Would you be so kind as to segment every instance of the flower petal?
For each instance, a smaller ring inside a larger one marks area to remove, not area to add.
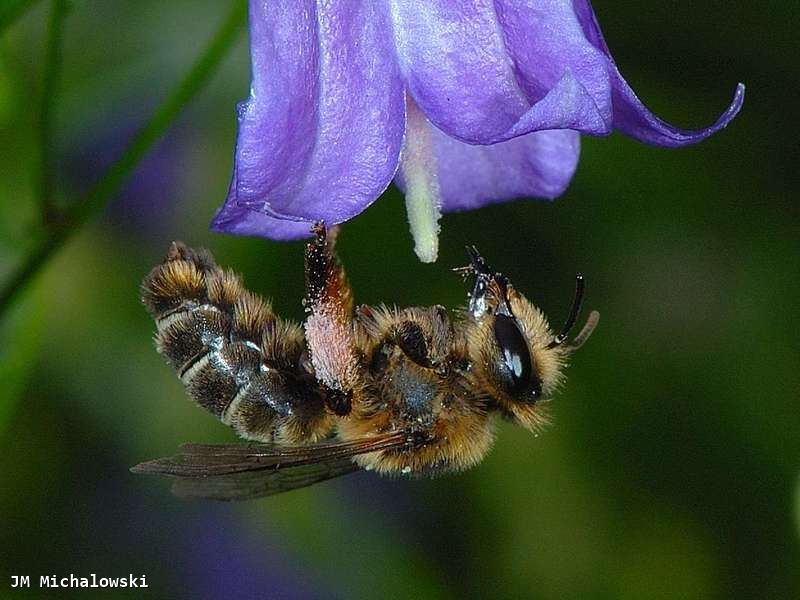
[[[335,2],[317,3],[313,0],[305,0],[288,3],[250,2],[250,20],[253,79],[250,99],[240,106],[234,180],[226,203],[245,206],[272,216],[339,223],[363,211],[389,184],[397,167],[404,131],[404,94],[395,59],[388,14],[376,3]],[[226,210],[225,216],[248,213]],[[223,226],[235,230],[234,220]]]
[[[536,109],[536,103],[553,103],[548,108],[553,120],[573,121],[571,127],[586,133],[598,135],[610,133],[612,119],[611,92],[607,56],[587,40],[571,0],[496,0],[497,21],[503,33],[506,48],[513,61],[518,80],[533,105],[532,110]],[[560,104],[549,99],[558,88],[566,88],[558,95],[567,99],[582,95],[581,103],[568,102]]]
[[[274,217],[260,211],[253,210],[243,206],[227,202],[217,214],[211,225],[211,229],[218,232],[246,236],[260,236],[280,241],[303,239],[311,236],[312,222],[306,221],[288,220],[284,217]]]
[[[428,118],[448,135],[470,143],[490,144],[540,129],[573,128],[587,133],[604,134],[611,132],[610,89],[606,57],[586,40],[569,2],[561,0],[546,0],[520,7],[515,3],[486,0],[474,2],[394,0],[393,11],[398,58],[410,93]]]
[[[475,1],[433,0],[423,3],[412,0],[393,0],[392,14],[398,59],[410,93],[431,122],[447,134],[472,144],[490,144],[544,129],[568,128],[592,135],[607,135],[615,128],[648,143],[675,147],[700,141],[726,125],[741,107],[743,88],[739,88],[731,106],[713,126],[696,131],[683,131],[663,122],[647,110],[621,76],[605,44],[588,0],[481,0]]]
[[[430,126],[435,158],[436,172],[442,212],[450,212],[476,209],[483,206],[516,198],[541,198],[552,199],[562,194],[568,185],[577,167],[580,150],[580,135],[573,130],[551,130],[535,132],[489,146],[470,145],[448,136],[435,127]],[[394,180],[405,193],[406,184],[400,171]]]
[[[596,48],[605,54],[609,62],[609,73],[611,78],[614,128],[642,142],[667,147],[678,147],[700,142],[725,127],[740,112],[744,99],[745,86],[739,82],[736,88],[732,102],[712,126],[695,130],[686,130],[674,127],[657,117],[645,107],[622,76],[615,64],[601,31],[595,15],[588,0],[573,0],[574,8],[587,39]]]
[[[745,88],[744,84],[739,83],[736,88],[732,102],[713,125],[695,130],[686,130],[675,127],[657,117],[645,107],[615,68],[614,87],[613,93],[614,103],[614,127],[629,136],[645,143],[666,147],[680,147],[700,142],[722,129],[739,113],[744,100]]]
[[[312,222],[301,220],[290,220],[284,217],[275,217],[261,211],[251,209],[245,206],[229,200],[219,209],[210,226],[214,231],[236,235],[261,236],[280,241],[306,238],[311,236]],[[236,187],[238,178],[238,173],[235,167],[230,187],[229,198]]]
[[[476,143],[487,143],[509,129],[529,107],[530,103],[516,81],[512,63],[505,49],[492,6],[492,0],[465,1],[461,0],[392,0],[392,15],[398,60],[407,86],[417,104],[431,121],[451,136]]]

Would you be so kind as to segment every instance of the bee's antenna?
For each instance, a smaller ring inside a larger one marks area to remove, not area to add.
[[[572,351],[576,350],[582,346],[589,338],[599,322],[599,311],[591,311],[584,326],[580,332],[572,341],[568,346],[568,350]]]
[[[560,333],[556,335],[552,342],[546,347],[549,349],[561,345],[565,340],[578,318],[583,300],[585,289],[585,281],[583,275],[579,273],[576,277],[576,285],[574,298],[569,315]]]

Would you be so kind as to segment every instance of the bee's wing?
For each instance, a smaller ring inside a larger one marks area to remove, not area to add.
[[[173,490],[177,495],[223,499],[244,499],[291,490],[357,470],[350,458],[356,455],[407,446],[410,442],[405,434],[399,432],[346,442],[328,442],[307,446],[283,446],[272,444],[184,444],[179,454],[142,463],[130,469],[135,473],[171,475],[177,477]]]
[[[346,442],[327,442],[305,446],[283,446],[275,444],[184,444],[179,454],[141,463],[130,470],[135,473],[154,474],[162,474],[186,477],[204,477],[244,472],[285,469],[289,467],[319,463],[336,458],[350,457],[361,454],[406,446],[409,442],[405,434],[397,432]]]
[[[358,466],[348,456],[310,464],[257,471],[246,471],[206,477],[177,477],[172,486],[172,492],[177,496],[184,498],[202,498],[226,501],[238,501],[273,495],[308,486],[359,470]]]

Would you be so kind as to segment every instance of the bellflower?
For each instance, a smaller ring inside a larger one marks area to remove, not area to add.
[[[219,231],[283,240],[309,236],[311,222],[341,223],[361,213],[394,181],[404,192],[416,252],[423,261],[436,260],[439,213],[472,209],[517,197],[555,198],[564,192],[577,166],[580,133],[602,136],[617,130],[645,143],[667,147],[679,147],[701,141],[726,126],[741,108],[745,88],[740,84],[729,107],[712,126],[694,131],[680,130],[653,115],[636,96],[615,65],[588,0],[250,0],[252,79],[250,98],[238,107],[239,128],[232,181],[225,204],[212,224]]]

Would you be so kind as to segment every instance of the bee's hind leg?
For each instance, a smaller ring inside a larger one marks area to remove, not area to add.
[[[317,379],[328,389],[327,402],[330,409],[337,414],[344,415],[350,412],[353,394],[363,385],[361,365],[356,346],[353,325],[353,298],[345,273],[334,251],[334,244],[337,230],[327,231],[322,222],[313,226],[314,240],[307,245],[305,256],[306,294],[305,305],[308,315],[304,324],[306,339]]]

